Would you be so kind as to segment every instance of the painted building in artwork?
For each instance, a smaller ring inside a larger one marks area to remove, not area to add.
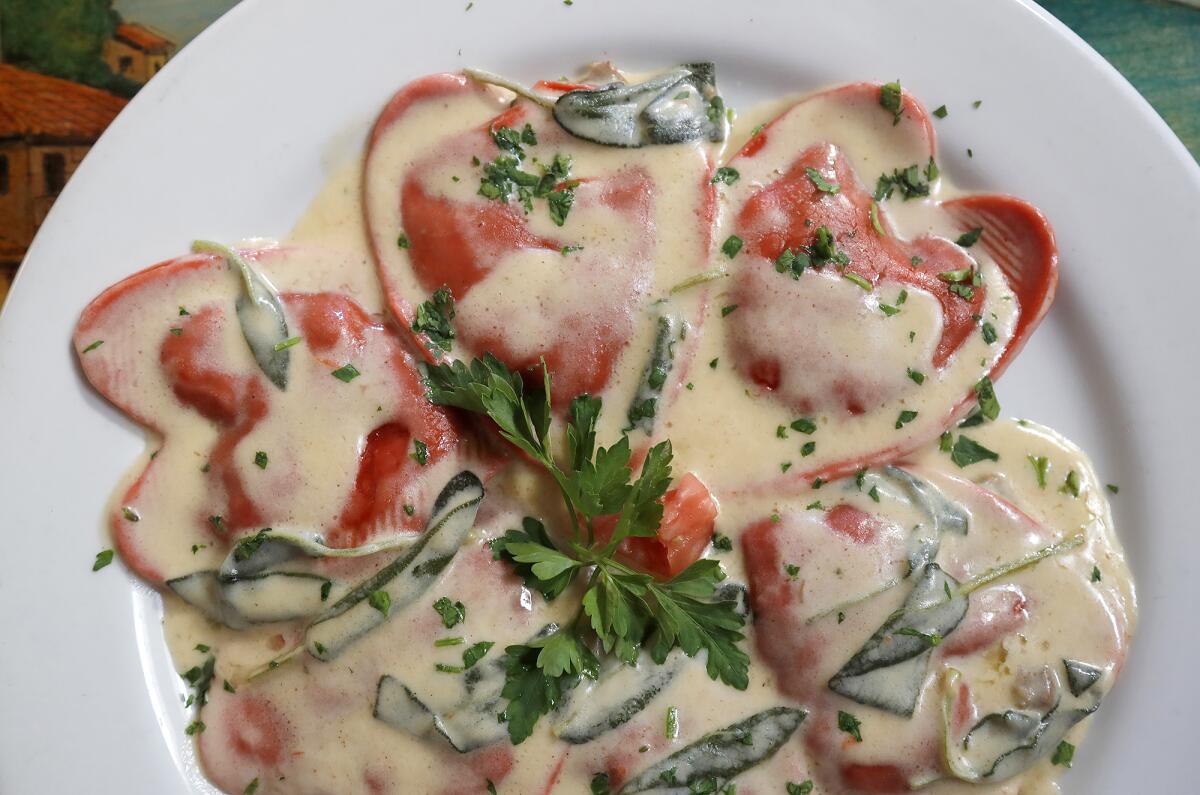
[[[80,84],[0,64],[0,282],[4,282],[20,262],[38,227],[75,169],[103,131],[127,103],[126,99]]]
[[[113,73],[144,84],[160,70],[176,50],[176,45],[160,33],[144,25],[133,23],[122,23],[117,26],[111,39],[105,42],[102,55]]]

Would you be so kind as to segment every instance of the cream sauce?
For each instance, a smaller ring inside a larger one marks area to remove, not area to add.
[[[598,771],[626,779],[707,733],[763,709],[787,704],[810,710],[800,729],[777,754],[735,778],[738,793],[774,792],[813,777],[818,792],[853,791],[850,769],[894,768],[930,792],[1052,793],[1061,770],[1044,758],[1025,774],[1001,784],[970,785],[945,778],[940,752],[944,672],[959,670],[971,693],[961,708],[974,718],[1011,708],[1043,709],[1063,680],[1064,656],[1097,665],[1105,694],[1121,668],[1136,621],[1136,600],[1102,487],[1084,453],[1046,427],[1007,420],[988,421],[964,432],[999,456],[960,469],[938,445],[936,435],[969,409],[963,398],[1014,335],[1017,310],[999,268],[984,249],[973,249],[998,345],[973,332],[940,370],[931,364],[943,320],[938,300],[912,285],[898,314],[885,314],[905,285],[886,279],[867,292],[830,267],[791,277],[718,251],[746,198],[778,178],[796,153],[815,143],[838,145],[865,186],[876,174],[927,160],[933,142],[910,116],[897,126],[878,105],[838,104],[825,95],[796,105],[768,128],[768,145],[740,163],[740,180],[718,189],[713,234],[704,223],[707,199],[696,197],[723,153],[712,145],[612,149],[570,140],[528,107],[544,152],[570,151],[575,177],[645,173],[650,214],[638,218],[581,190],[564,226],[553,225],[540,202],[526,220],[530,234],[584,247],[576,253],[526,247],[506,252],[457,304],[456,329],[474,340],[504,334],[509,348],[524,355],[576,333],[586,348],[597,325],[626,327],[611,375],[604,383],[600,444],[616,441],[650,358],[659,313],[672,313],[685,328],[651,437],[673,440],[676,474],[696,473],[720,502],[716,531],[732,540],[732,552],[711,549],[733,582],[749,584],[756,612],[742,645],[751,656],[749,688],[741,693],[709,679],[701,661],[690,661],[630,722],[583,745],[569,745],[554,735],[563,714],[542,720],[529,740],[458,754],[437,734],[417,738],[371,716],[380,676],[395,676],[429,705],[455,705],[463,700],[463,675],[436,671],[478,640],[495,643],[477,669],[494,676],[505,645],[525,642],[547,623],[570,620],[579,587],[549,605],[493,557],[485,544],[530,514],[561,525],[563,508],[551,483],[531,466],[514,459],[492,479],[470,539],[428,592],[328,664],[304,654],[250,680],[263,662],[302,642],[304,621],[230,630],[165,591],[165,633],[180,671],[216,657],[216,674],[197,740],[207,774],[220,789],[236,794],[257,778],[260,793],[482,792],[490,779],[501,793],[582,792]],[[336,172],[282,247],[256,245],[255,262],[284,295],[291,323],[300,311],[293,294],[336,293],[361,308],[364,324],[317,345],[294,345],[286,393],[239,391],[227,398],[237,419],[221,424],[199,410],[164,353],[210,316],[213,330],[188,372],[211,368],[253,380],[258,371],[231,313],[240,282],[218,262],[175,261],[170,276],[125,285],[80,325],[75,342],[106,341],[81,359],[94,385],[162,438],[141,477],[116,501],[117,544],[134,569],[154,583],[221,564],[231,541],[268,523],[330,534],[347,546],[420,528],[442,483],[463,467],[488,470],[495,454],[463,440],[445,414],[421,406],[411,358],[383,316],[388,300],[406,325],[427,294],[399,246],[395,201],[414,169],[448,201],[474,202],[480,173],[469,157],[493,158],[477,129],[506,108],[509,96],[488,89],[421,103],[375,134],[364,181],[358,163]],[[906,598],[912,539],[931,518],[896,479],[879,469],[822,483],[819,475],[880,449],[942,493],[968,515],[968,533],[941,532],[936,561],[960,582],[1079,533],[1084,543],[974,592],[964,622],[933,651],[911,719],[835,696],[824,684]],[[388,423],[403,425],[402,450],[374,454],[409,456],[423,435],[431,450],[428,465],[409,464],[372,497],[370,517],[346,535],[369,436]],[[892,235],[955,238],[961,231],[937,204],[960,193],[942,176],[926,199],[885,201],[880,211]],[[736,365],[748,346],[794,352],[801,369],[773,393],[748,382]],[[242,429],[220,474],[263,511],[215,536],[208,518],[233,511],[231,486],[215,487],[206,465],[232,425]],[[293,561],[286,568],[329,576],[334,600],[393,557],[386,553],[361,558]],[[856,373],[878,401],[858,415],[831,408],[841,378]],[[771,296],[750,340],[722,310],[740,297]],[[466,606],[466,621],[448,630],[431,604],[441,596]],[[716,268],[744,273],[671,292],[672,286]],[[792,391],[813,393],[821,407],[804,414],[778,396]],[[861,744],[836,728],[838,710],[861,719]],[[269,406],[245,429],[243,413],[256,398]],[[678,707],[678,736],[664,734],[667,707]],[[329,373],[349,362],[362,374],[346,383]],[[336,329],[350,310],[340,304],[326,313]],[[809,434],[790,425],[804,415],[816,425]],[[436,154],[458,135],[455,160]],[[1029,457],[1047,461],[1044,487]],[[1076,473],[1077,495],[1062,490],[1068,472]],[[919,413],[899,429],[896,415],[907,408]],[[434,646],[446,637],[463,637],[463,645]],[[453,355],[478,353],[458,340]]]

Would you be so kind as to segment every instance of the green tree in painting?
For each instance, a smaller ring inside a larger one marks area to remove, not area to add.
[[[112,7],[112,0],[0,0],[0,48],[4,61],[25,69],[90,85],[130,97],[138,90],[138,84],[112,72],[101,56],[104,42],[111,37],[121,17]]]

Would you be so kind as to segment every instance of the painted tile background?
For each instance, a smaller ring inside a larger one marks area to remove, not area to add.
[[[127,102],[183,46],[238,0],[0,0],[0,306],[38,225],[92,144]],[[1074,29],[1120,69],[1149,100],[1200,160],[1200,0],[1041,0],[1044,6]]]

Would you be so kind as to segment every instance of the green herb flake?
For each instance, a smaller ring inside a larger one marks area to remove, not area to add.
[[[939,450],[942,452],[951,452],[952,446],[952,434],[948,431],[942,433],[939,439]]]
[[[679,732],[679,724],[678,709],[675,705],[667,708],[665,724],[665,735],[667,740],[674,740],[678,738]]]
[[[800,451],[802,457],[806,457],[810,455],[815,451],[816,445],[816,441],[808,441],[802,446]]]
[[[879,209],[877,201],[872,200],[869,209],[869,216],[874,232],[882,237],[887,235],[879,219]]]
[[[793,430],[810,435],[817,430],[817,424],[810,418],[801,418],[792,422],[790,426]]]
[[[1045,489],[1047,482],[1047,476],[1049,465],[1049,459],[1045,456],[1038,456],[1028,455],[1027,458],[1034,470],[1039,488]]]
[[[797,577],[800,571],[800,567],[798,565],[790,563],[784,563],[784,569],[788,576],[794,579]]]
[[[870,281],[858,274],[851,271],[847,271],[843,273],[843,277],[847,280],[855,284],[865,291],[870,292],[873,286]]]
[[[332,582],[327,579],[322,585],[320,589],[320,600],[323,602],[327,601],[331,592]]]
[[[711,542],[714,550],[724,552],[732,551],[733,547],[731,538],[718,532],[714,532]]]
[[[227,692],[232,694],[236,694],[236,688],[227,680],[223,680],[223,689]]]
[[[709,367],[714,370],[717,368],[719,361],[719,357],[712,359],[709,363]]]
[[[126,506],[122,508],[123,517],[130,522],[136,522],[140,521],[140,515],[132,507]]]
[[[901,429],[904,425],[913,420],[919,415],[917,411],[905,409],[900,411],[894,426],[897,429]]]
[[[733,304],[722,307],[721,311],[721,315],[723,318],[726,317],[732,313],[738,308],[738,304]],[[710,366],[715,367],[716,358],[710,364]]]
[[[948,114],[947,106],[943,104],[937,108],[933,111],[933,115],[938,118],[946,118]]]
[[[1102,578],[1101,572],[1098,566],[1094,565],[1091,574],[1091,582],[1100,582]]]
[[[273,351],[278,352],[282,351],[295,346],[302,342],[303,338],[299,336],[294,336],[277,343],[273,347]]]
[[[110,549],[106,549],[97,553],[92,568],[93,572],[101,570],[112,563],[114,556],[114,550]]]
[[[201,653],[206,653],[210,651],[210,647],[208,645],[201,643],[195,644],[194,650]]]
[[[739,253],[743,246],[743,240],[736,235],[730,235],[721,246],[721,250],[729,259],[733,259]]]
[[[824,509],[823,505],[819,499],[806,505],[806,510],[822,510]]]
[[[428,463],[429,453],[428,447],[426,443],[418,439],[414,439],[414,452],[410,454],[410,458],[417,462],[420,466],[424,466]]]
[[[843,711],[839,711],[837,718],[838,728],[852,737],[859,743],[863,742],[861,732],[861,723],[853,714]]]
[[[940,175],[940,171],[936,163],[935,159],[931,156],[925,168],[924,173],[928,181],[932,182],[938,179]]]
[[[973,108],[977,109],[981,106],[982,102],[982,100],[975,100],[972,104]]]
[[[1115,495],[1119,493],[1119,486],[1115,484],[1109,483],[1106,485],[1106,489],[1111,493]]]
[[[433,603],[433,609],[441,616],[444,626],[448,629],[453,627],[465,621],[466,613],[466,609],[462,602],[453,602],[447,597],[442,596]]]
[[[611,795],[611,787],[609,775],[605,772],[595,773],[590,782],[590,791],[591,795]]]
[[[409,239],[405,233],[401,232],[398,237],[397,242],[398,248],[403,249],[410,249],[410,243]]]
[[[925,380],[925,375],[922,373],[910,367],[911,368],[906,368],[906,372],[909,379],[919,385],[923,384]]]
[[[785,461],[780,463],[780,468],[782,473],[786,473],[793,465],[791,461]]]
[[[733,185],[740,177],[740,173],[735,169],[730,167],[719,167],[715,172],[711,182],[717,184]]]
[[[1079,497],[1081,485],[1080,477],[1076,471],[1072,469],[1068,473],[1063,483],[1059,489],[1059,493],[1069,494],[1075,498]]]
[[[385,590],[377,590],[370,593],[368,597],[368,604],[373,608],[380,612],[385,617],[389,615],[391,604],[390,594]]]
[[[973,246],[980,238],[983,232],[982,227],[975,227],[960,235],[956,240],[956,244],[965,248]]]
[[[255,453],[254,461],[255,465],[264,470],[268,467],[269,461],[268,453],[260,450]]]
[[[893,125],[899,124],[902,114],[902,90],[899,79],[881,86],[879,103],[882,107],[893,114]]]
[[[206,728],[204,721],[196,720],[189,724],[185,729],[185,734],[188,736],[194,736],[197,734],[202,733]]]
[[[993,324],[990,322],[985,321],[981,326],[981,334],[985,342],[990,345],[995,343],[998,338],[996,330]]]
[[[961,468],[985,460],[998,461],[999,455],[964,435],[960,435],[954,443],[951,453],[951,461]]]
[[[95,350],[102,346],[104,344],[104,340],[95,340],[87,346],[81,351],[81,354],[85,354]]]
[[[1073,759],[1075,751],[1075,746],[1063,739],[1057,746],[1051,758],[1052,764],[1068,768],[1072,768]]]
[[[806,167],[805,172],[807,176],[817,190],[824,193],[832,194],[836,194],[840,192],[840,184],[825,179],[823,175],[816,169],[811,167]]]
[[[816,477],[811,483],[811,488],[815,490],[821,488],[825,481],[820,477]]]
[[[463,669],[470,669],[486,656],[490,649],[494,646],[494,642],[490,641],[483,641],[473,644],[462,652]]]
[[[996,397],[993,385],[989,377],[985,375],[974,385],[973,390],[977,398],[979,410],[982,416],[989,420],[996,420],[1000,412],[1000,405]]]
[[[448,288],[443,287],[434,291],[430,299],[423,302],[417,306],[411,328],[414,333],[424,334],[431,348],[436,351],[451,352],[456,333],[452,323],[456,315],[454,298]]]
[[[248,783],[243,791],[243,795],[253,795],[257,792],[259,785],[259,780],[257,777]]]
[[[352,363],[348,363],[343,366],[331,372],[331,375],[346,383],[348,383],[361,375],[361,374]]]

